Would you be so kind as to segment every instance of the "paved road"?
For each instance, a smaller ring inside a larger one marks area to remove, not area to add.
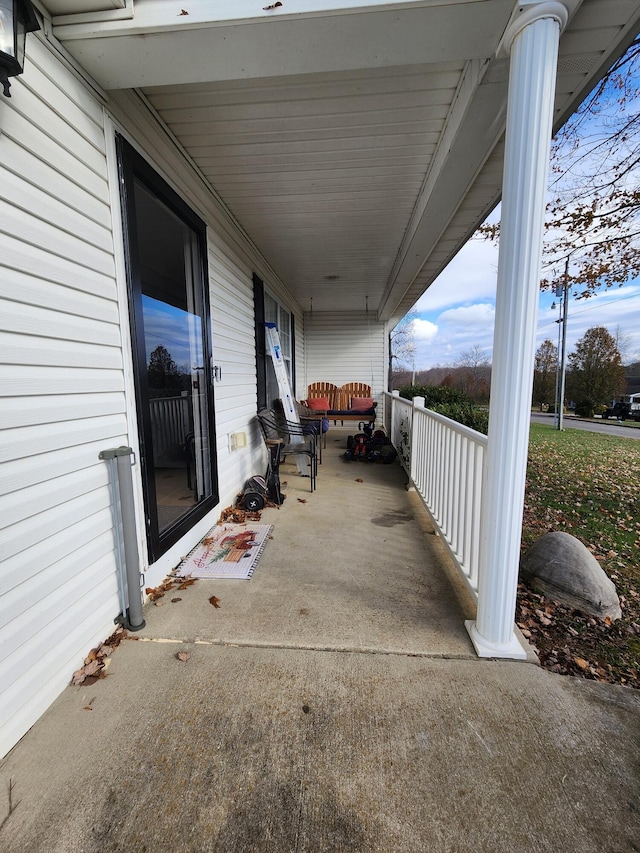
[[[640,440],[640,428],[636,428],[629,426],[620,425],[613,421],[608,421],[596,422],[577,419],[571,416],[564,416],[563,421],[564,428],[572,428],[628,438]],[[550,425],[553,425],[554,419],[554,414],[538,413],[532,412],[531,418],[532,422]]]

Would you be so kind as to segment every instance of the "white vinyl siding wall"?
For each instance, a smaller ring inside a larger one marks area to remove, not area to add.
[[[105,138],[105,110],[97,96],[36,37],[30,37],[27,73],[14,81],[13,99],[0,99],[0,297],[4,331],[0,335],[0,458],[2,485],[0,496],[0,684],[0,756],[5,754],[65,687],[89,650],[112,632],[119,609],[108,467],[97,458],[100,450],[124,444],[137,445],[122,247],[117,226],[120,215],[112,133]],[[136,493],[140,549],[146,585],[155,586],[216,521],[221,507],[231,504],[249,476],[263,472],[267,460],[256,422],[256,373],[252,273],[260,274],[269,290],[295,315],[297,336],[302,328],[302,312],[145,105],[134,93],[121,93],[122,106],[113,102],[113,118],[153,165],[207,223],[214,363],[222,369],[221,379],[214,384],[220,504],[152,567],[145,566],[142,489],[138,473]],[[245,431],[248,447],[230,451],[229,435]],[[298,359],[303,344],[297,339]]]
[[[222,368],[221,380],[214,384],[219,486],[221,507],[231,504],[248,478],[261,471],[264,465],[261,441],[254,419],[257,405],[256,388],[255,336],[254,328],[252,271],[238,261],[223,254],[222,248],[214,244],[209,234],[209,250],[210,297],[212,318],[212,338],[214,363]],[[230,434],[246,432],[248,447],[230,450]]]
[[[5,754],[64,688],[90,648],[112,633],[119,609],[108,468],[98,457],[99,451],[126,443],[137,449],[137,424],[133,390],[123,246],[119,230],[120,208],[113,130],[117,126],[207,224],[213,358],[222,376],[214,385],[220,504],[150,568],[145,562],[144,511],[138,465],[134,469],[140,556],[147,586],[156,585],[217,520],[221,507],[231,504],[249,476],[265,471],[266,456],[256,423],[256,367],[252,274],[257,272],[273,296],[295,316],[298,371],[303,359],[302,312],[248,238],[221,205],[147,105],[136,93],[118,93],[105,108],[93,90],[52,52],[38,34],[29,37],[27,71],[13,82],[13,99],[0,98],[0,298],[4,330],[0,334],[0,459],[2,482],[0,497],[0,684],[0,756]],[[247,433],[247,447],[231,451],[230,434]]]
[[[338,386],[351,382],[362,382],[371,386],[373,395],[378,400],[379,412],[386,379],[384,368],[385,356],[386,325],[378,322],[363,312],[322,312],[305,315],[305,334],[308,350],[306,362],[307,384],[322,381],[331,382]]]
[[[0,755],[4,755],[63,689],[88,650],[114,630],[113,618],[119,613],[113,546],[111,503],[106,466],[97,458],[100,450],[127,442],[122,360],[101,104],[72,73],[59,62],[36,36],[29,36],[26,74],[14,80],[11,100],[0,97],[0,293],[2,325],[0,336],[0,459],[2,490],[0,496],[0,684]]]

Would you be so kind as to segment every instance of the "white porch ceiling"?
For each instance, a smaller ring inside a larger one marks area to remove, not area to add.
[[[381,319],[399,318],[410,308],[499,199],[509,60],[495,58],[499,42],[514,9],[513,0],[435,0],[395,3],[285,1],[276,11],[262,10],[262,3],[152,0],[50,0],[55,35],[105,89],[139,88],[305,310],[312,297],[314,310],[364,310],[366,296]],[[557,125],[563,121],[640,28],[640,0],[574,0],[579,6],[561,39],[556,105]]]

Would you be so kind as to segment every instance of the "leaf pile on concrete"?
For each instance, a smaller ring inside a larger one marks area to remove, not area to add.
[[[531,435],[523,525],[523,551],[545,533],[555,530],[570,533],[585,544],[614,583],[620,599],[622,618],[615,621],[598,619],[554,602],[533,592],[524,585],[519,585],[516,620],[528,639],[536,648],[543,666],[554,672],[625,685],[640,689],[640,492],[640,441],[568,429],[563,432],[533,425]]]
[[[78,671],[74,672],[71,684],[76,685],[82,684],[90,685],[107,676],[106,668],[110,662],[110,658],[113,652],[127,635],[127,631],[120,625],[113,634],[99,646],[91,650],[85,659],[84,665]]]
[[[219,524],[226,523],[235,523],[242,524],[249,520],[253,521],[257,521],[261,520],[261,512],[259,511],[254,512],[245,510],[239,506],[230,506],[221,511],[221,513],[218,521]],[[237,500],[240,500],[243,496],[239,495]]]
[[[157,604],[167,593],[176,590],[184,590],[197,582],[197,579],[190,576],[184,577],[174,575],[170,575],[158,586],[154,588],[146,587],[145,592],[151,601]],[[178,598],[177,601],[182,600]]]

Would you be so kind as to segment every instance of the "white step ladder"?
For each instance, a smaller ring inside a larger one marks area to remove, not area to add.
[[[284,413],[286,419],[300,425],[300,417],[295,405],[286,366],[282,357],[281,347],[278,330],[276,324],[265,322],[266,338],[274,369]],[[307,471],[306,456],[302,454],[295,456],[299,473],[303,476],[308,476]],[[302,435],[290,435],[290,443],[295,444],[304,444]]]

